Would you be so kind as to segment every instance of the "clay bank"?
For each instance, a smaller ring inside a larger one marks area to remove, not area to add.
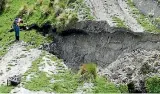
[[[106,76],[116,83],[128,83],[128,85],[131,81],[135,86],[135,90],[131,92],[145,92],[144,85],[143,81],[144,83],[145,78],[150,76],[159,75],[160,69],[160,61],[159,63],[160,57],[160,34],[157,34],[145,32],[139,32],[141,33],[131,31],[131,30],[124,28],[122,28],[110,27],[106,21],[81,21],[69,28],[69,29],[65,30],[60,34],[53,34],[54,36],[54,40],[49,46],[45,46],[46,49],[50,52],[56,55],[60,58],[64,59],[65,64],[71,68],[74,69],[78,69],[81,64],[86,63],[92,62],[97,64],[99,68],[99,73]]]
[[[54,42],[49,45],[49,49],[48,50],[53,53],[64,59],[65,62],[70,66],[78,65],[84,63],[90,62],[94,62],[98,64],[99,66],[104,67],[108,66],[110,64],[115,61],[120,55],[124,53],[128,53],[136,50],[139,49],[148,50],[146,51],[153,50],[160,50],[160,34],[153,34],[145,32],[143,33],[136,33],[124,28],[119,28],[111,27],[104,21],[84,21],[78,23],[74,26],[64,31],[60,34],[59,35],[55,35],[54,40]]]

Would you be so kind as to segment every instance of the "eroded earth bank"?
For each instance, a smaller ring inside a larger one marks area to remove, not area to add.
[[[74,69],[78,69],[78,65],[79,66],[84,63],[94,62],[95,63],[99,66],[99,74],[104,75],[108,78],[110,78],[113,82],[118,83],[133,83],[135,86],[135,91],[140,92],[146,92],[144,88],[144,81],[146,77],[154,76],[155,75],[159,75],[160,69],[160,61],[159,63],[160,55],[160,35],[158,34],[146,33],[148,32],[139,33],[133,32],[127,29],[123,28],[118,28],[110,27],[107,22],[103,21],[83,21],[85,22],[80,22],[78,23],[70,29],[65,31],[60,34],[54,34],[55,38],[54,37],[54,42],[49,45],[48,48],[46,45],[45,47],[47,50],[61,58],[63,58],[66,65]]]

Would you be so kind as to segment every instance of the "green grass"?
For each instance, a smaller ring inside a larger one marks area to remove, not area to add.
[[[134,16],[138,22],[140,25],[141,23],[141,27],[142,25],[146,31],[153,32],[160,32],[160,29],[157,28],[156,25],[155,25],[150,21],[149,17],[141,13],[140,12],[135,6],[133,2],[130,0],[128,0],[127,4],[129,5],[132,10],[132,12],[134,15]]]
[[[59,27],[58,24],[58,16],[56,19],[54,12],[54,8],[50,7],[52,8],[49,7],[50,0],[43,0],[43,1],[42,5],[35,5],[40,1],[34,0],[8,0],[8,1],[7,5],[9,6],[0,16],[0,22],[1,20],[0,27],[0,56],[2,56],[7,52],[7,48],[12,44],[14,43],[13,40],[15,39],[14,36],[14,32],[10,33],[11,32],[7,32],[10,28],[11,30],[11,26],[14,19],[17,15],[22,15],[23,19],[24,19],[24,23],[28,25],[35,23],[39,25],[40,25],[48,21],[49,21],[53,24],[58,26],[57,27]],[[29,32],[21,32],[20,35],[20,39],[32,44],[33,45],[35,45],[35,47],[40,46],[38,45],[45,43],[47,39],[39,34],[40,33],[37,33],[33,30]],[[49,11],[52,12],[47,16],[43,16]],[[66,12],[64,9],[64,13],[65,13],[68,15],[70,15],[70,12]],[[66,20],[66,24],[71,20]],[[71,15],[73,13],[75,12],[71,11]],[[27,13],[22,13],[25,11]],[[61,20],[59,23],[62,23]],[[63,24],[59,24],[61,25]]]
[[[42,44],[49,42],[49,40],[47,40],[47,37],[45,37],[38,33],[34,30],[30,31],[22,32],[21,33],[20,39],[30,44],[35,47],[37,47],[41,45]]]
[[[46,73],[44,72],[39,72],[41,71],[37,72],[35,76],[31,79],[31,81],[26,82],[24,85],[25,88],[30,90],[33,91],[44,91],[49,92],[64,93],[73,93],[75,90],[76,92],[76,90],[78,86],[79,85],[77,76],[68,71],[67,72],[58,74],[50,77],[46,76]],[[53,83],[49,82],[52,80],[50,79],[54,79],[56,81]]]
[[[33,4],[37,1],[35,0],[8,0],[8,2],[9,8],[2,13],[2,15],[0,15],[0,42],[1,46],[0,44],[0,56],[2,56],[7,52],[7,48],[12,44],[14,43],[15,37],[14,32],[7,32],[7,31],[12,28],[11,27],[13,20],[18,14],[20,10],[20,8],[24,6],[26,4]],[[38,46],[44,42],[45,42],[45,38],[38,33],[35,33],[35,31],[27,32],[23,32],[25,31],[21,32],[20,33],[20,39],[32,44],[37,47]],[[34,38],[38,38],[38,40],[36,39]]]
[[[43,91],[41,90],[45,91],[49,91],[49,86],[51,78],[47,77],[46,74],[47,73],[41,72],[37,72],[35,76],[35,77],[32,78],[31,81],[26,82],[24,85],[25,88],[33,91]]]
[[[145,85],[147,89],[147,92],[150,93],[160,93],[160,77],[156,76],[152,77],[151,77],[146,80]]]
[[[40,71],[39,68],[40,65],[43,60],[42,58],[45,56],[45,51],[39,58],[32,63],[32,67],[23,75],[23,84],[26,89],[28,89],[32,91],[44,91],[49,92],[66,93],[70,93],[74,92],[77,88],[79,84],[78,81],[78,76],[70,71],[68,70],[64,71],[54,75],[47,76],[47,73]],[[26,77],[30,74],[33,74],[31,73],[35,73],[33,77],[32,77],[30,81],[25,81]],[[58,58],[54,57],[50,57],[57,61]],[[53,83],[49,82],[52,80],[50,79],[54,79],[55,82]]]
[[[117,27],[127,28],[127,26],[126,26],[124,21],[117,17],[112,17],[113,21],[115,22]]]
[[[0,93],[10,93],[11,90],[15,88],[12,86],[1,85],[0,88]]]
[[[158,27],[160,26],[160,17],[155,18],[153,19],[153,23]]]
[[[47,92],[62,93],[72,93],[76,92],[78,87],[83,85],[84,82],[86,82],[86,80],[81,81],[81,74],[79,74],[71,72],[71,70],[67,70],[62,68],[57,74],[50,75],[46,73],[39,70],[39,66],[42,64],[43,60],[42,58],[47,55],[46,54],[44,51],[39,58],[33,62],[32,61],[32,66],[23,76],[23,78],[22,83],[25,88],[30,90],[33,91],[43,91]],[[102,77],[97,76],[96,70],[96,65],[91,63],[88,63],[86,67],[89,73],[93,75],[95,75],[96,73],[96,77],[90,81],[94,84],[94,86],[91,91],[94,93],[121,93],[119,92],[127,93],[126,87],[124,85],[119,87],[117,87],[111,82]],[[55,66],[59,67],[58,64],[58,58],[54,56],[47,56],[47,58],[49,58],[54,61],[57,65]],[[31,77],[30,81],[26,81],[26,77],[31,74],[35,74]],[[61,71],[64,70],[63,72]],[[87,75],[86,77],[88,77]]]
[[[128,93],[128,86],[124,84],[121,84],[118,86],[121,93]]]
[[[120,91],[115,85],[114,83],[113,85],[113,83],[106,80],[105,78],[101,77],[97,77],[97,78],[94,83],[95,85],[94,89],[93,90],[94,93],[120,93]]]
[[[51,89],[56,92],[59,93],[71,93],[75,92],[79,85],[80,86],[82,83],[77,82],[79,81],[79,76],[78,76],[75,74],[69,71],[66,71],[66,72],[58,74],[53,76],[55,80],[57,80],[55,83],[51,84]]]
[[[39,25],[40,27],[43,23],[47,22],[51,22],[52,25],[57,28],[57,31],[61,31],[68,27],[73,25],[74,23],[78,21],[78,16],[77,14],[81,7],[82,6],[85,13],[84,12],[86,18],[92,19],[91,14],[90,16],[90,11],[86,6],[83,1],[84,0],[73,0],[75,1],[67,0],[54,0],[53,2],[53,6],[50,6],[51,2],[50,0],[8,0],[7,5],[8,6],[0,16],[0,45],[0,56],[2,56],[7,53],[7,49],[11,44],[15,43],[12,41],[15,39],[14,36],[14,32],[11,33],[6,31],[11,30],[11,26],[13,22],[13,21],[18,15],[23,17],[24,23],[24,24],[29,25],[34,23]],[[48,41],[49,38],[44,38],[46,37],[41,36],[41,34],[37,33],[33,30],[29,31],[31,32],[25,31],[27,32],[21,32],[20,35],[20,39],[28,43],[34,45],[31,47],[36,47]],[[59,14],[57,15],[58,10],[60,10]]]
[[[28,71],[24,73],[26,74],[22,75],[25,76],[22,78],[26,79],[26,76],[32,73],[38,73],[39,69],[38,68],[40,63],[44,61],[43,60],[42,58],[45,54],[45,52],[43,52],[39,58],[32,62],[32,66],[28,69],[30,70],[26,70]]]

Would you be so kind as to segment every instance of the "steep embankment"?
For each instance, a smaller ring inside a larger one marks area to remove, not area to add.
[[[147,28],[154,26],[146,23],[145,16],[138,11],[136,17],[132,15],[133,10],[129,8],[134,6],[131,1],[128,5],[128,0],[114,0],[110,1],[106,0],[86,0],[91,9],[93,14],[96,18],[97,21],[82,21],[75,24],[77,20],[93,19],[88,8],[83,4],[85,3],[81,0],[74,1],[70,0],[25,0],[21,1],[15,0],[11,0],[8,9],[0,16],[0,20],[6,23],[0,23],[0,57],[1,55],[0,66],[1,71],[0,80],[0,84],[5,84],[8,76],[22,74],[23,78],[22,83],[10,92],[22,93],[25,91],[28,93],[39,93],[31,91],[59,92],[61,93],[68,92],[92,92],[120,92],[120,89],[106,79],[102,80],[97,77],[93,82],[85,83],[82,80],[82,83],[79,82],[83,76],[79,77],[71,72],[63,63],[63,62],[54,56],[48,53],[42,54],[40,55],[41,51],[36,48],[29,51],[26,50],[23,43],[15,43],[8,51],[7,48],[13,43],[9,42],[14,39],[14,33],[10,33],[6,32],[12,23],[9,19],[13,19],[17,16],[22,16],[27,25],[35,23],[40,27],[46,22],[50,22],[50,29],[39,29],[36,31],[41,31],[45,34],[52,30],[52,24],[58,31],[65,30],[59,34],[53,33],[54,41],[46,49],[56,55],[63,59],[66,65],[74,69],[78,69],[81,64],[90,62],[97,63],[99,70],[99,74],[107,76],[112,81],[119,84],[120,83],[129,84],[128,86],[129,92],[146,92],[145,83],[146,78],[151,76],[158,75],[160,70],[159,63],[160,34],[142,33],[144,31],[142,26],[150,25]],[[21,39],[36,47],[46,42],[47,38],[45,38],[33,31],[31,32],[21,32]],[[0,92],[2,92],[6,86],[0,85]],[[148,30],[149,31],[159,31],[155,27]],[[24,4],[20,5],[22,1]],[[85,89],[87,85],[89,88]],[[126,91],[127,93],[127,87],[125,87]],[[88,78],[87,74],[86,78]]]
[[[99,73],[105,75],[110,78],[116,83],[129,83],[133,81],[135,85],[135,90],[137,90],[137,92],[144,92],[142,88],[143,88],[144,84],[143,85],[139,82],[142,80],[142,84],[144,80],[147,77],[155,75],[159,75],[159,64],[158,60],[159,62],[160,40],[160,34],[143,33],[139,33],[133,32],[124,28],[114,28],[109,26],[107,22],[103,21],[86,21],[82,22],[78,22],[74,29],[63,31],[65,32],[60,35],[56,35],[53,43],[51,43],[48,49],[51,52],[59,56],[59,57],[64,59],[66,65],[75,69],[76,68],[83,63],[93,62],[97,63],[100,68],[101,72]],[[77,30],[78,28],[77,32],[73,32]]]
[[[62,32],[62,36],[55,37],[55,41],[54,42],[51,46],[51,51],[52,51],[58,54],[67,62],[71,64],[78,62],[96,62],[100,65],[102,66],[107,65],[114,61],[118,56],[119,54],[128,49],[129,50],[133,50],[131,49],[136,48],[134,46],[138,45],[139,42],[147,41],[148,39],[148,37],[154,38],[152,34],[138,33],[134,33],[124,28],[125,29],[117,28],[113,28],[109,26],[107,22],[103,21],[83,21],[85,22],[80,22],[73,28],[77,29],[82,30],[80,34],[76,34],[72,33],[74,30],[70,31],[71,30],[66,31],[65,30],[63,34]],[[70,32],[72,34],[66,35],[64,35],[68,33]],[[158,43],[158,39],[155,38],[157,41]],[[151,39],[150,39],[151,41],[153,40]],[[54,44],[55,42],[55,46]]]

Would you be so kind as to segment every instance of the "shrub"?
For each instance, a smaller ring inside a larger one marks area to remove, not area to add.
[[[22,17],[26,14],[28,13],[28,5],[25,4],[19,11],[17,15],[18,17]]]
[[[80,69],[79,73],[81,76],[81,81],[85,81],[92,80],[92,82],[95,78],[96,80],[97,74],[96,68],[97,70],[96,64],[92,63],[87,63],[89,64],[83,64]]]
[[[30,6],[27,11],[27,16],[29,16],[33,14],[33,11],[35,7],[34,6]]]
[[[120,89],[121,93],[128,93],[128,86],[124,84],[120,84],[119,87],[119,91]]]
[[[37,0],[36,5],[41,6],[43,4],[43,0]]]
[[[151,77],[147,79],[145,85],[148,93],[160,93],[160,77],[156,76],[152,77]]]
[[[54,5],[55,15],[57,18],[63,11],[62,7],[61,9],[57,4],[55,7]]]
[[[4,10],[6,2],[6,0],[0,0],[0,13]]]
[[[50,16],[48,15],[51,13],[51,9],[47,6],[43,6],[41,10],[42,10],[42,14],[40,14],[44,17]]]

